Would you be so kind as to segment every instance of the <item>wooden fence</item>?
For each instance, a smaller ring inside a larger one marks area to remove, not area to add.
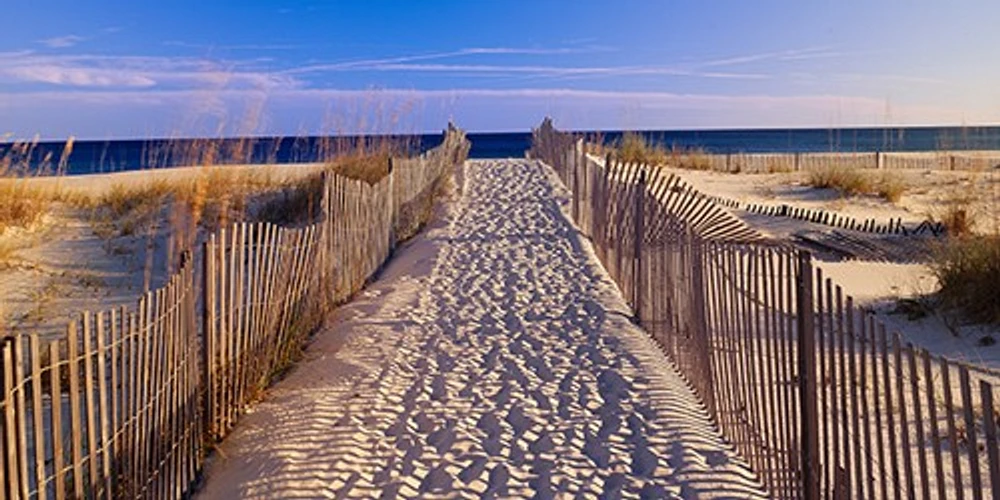
[[[119,309],[94,314],[86,313],[68,326],[66,337],[45,343],[37,335],[8,337],[3,346],[2,436],[4,457],[0,458],[0,496],[14,498],[178,497],[187,489],[201,468],[203,453],[201,411],[199,405],[200,372],[195,308],[196,296],[191,258],[164,288],[143,295],[134,311]]]
[[[201,473],[206,446],[224,437],[277,371],[286,365],[322,320],[322,313],[359,290],[389,257],[400,237],[396,227],[408,226],[410,235],[430,214],[408,214],[408,206],[429,204],[436,184],[467,155],[469,144],[463,132],[449,125],[443,144],[412,160],[394,159],[389,175],[373,185],[330,174],[325,175],[321,216],[316,223],[300,228],[286,228],[264,223],[236,224],[208,236],[198,258],[186,252],[182,266],[165,287],[142,296],[134,310],[120,309],[94,314],[85,312],[67,327],[67,337],[44,344],[38,336],[18,332],[0,342],[0,498],[180,498],[190,495]]]
[[[742,233],[712,232],[716,225],[699,225],[704,213],[676,209],[698,203],[697,196],[670,195],[653,169],[610,161],[603,164],[572,145],[570,151],[548,156],[540,147],[533,154],[551,164],[572,192],[572,214],[634,310],[637,320],[661,346],[700,397],[720,430],[748,462],[766,488],[775,498],[971,498],[1000,498],[1000,451],[997,436],[998,403],[993,395],[1000,373],[935,356],[890,334],[874,315],[855,305],[852,298],[814,267],[810,254],[786,246],[766,244]],[[540,144],[573,144],[545,125],[534,133]]]
[[[1000,151],[935,151],[931,152],[875,152],[867,153],[843,152],[752,153],[679,153],[672,156],[670,162],[673,166],[733,173],[771,173],[805,171],[829,168],[894,169],[929,170],[987,170],[1000,165]],[[602,148],[591,148],[593,152]]]

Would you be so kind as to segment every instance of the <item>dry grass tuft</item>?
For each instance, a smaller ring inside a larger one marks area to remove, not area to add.
[[[702,149],[698,148],[680,149],[675,147],[671,151],[671,163],[680,168],[692,170],[712,170],[712,165],[711,157]]]
[[[884,171],[874,184],[874,190],[876,195],[892,203],[898,203],[904,194],[908,190],[908,186],[898,172],[890,171]]]
[[[39,141],[39,136],[29,141],[16,141],[5,146],[0,161],[0,234],[10,227],[29,227],[41,219],[50,209],[52,203],[56,201],[71,201],[57,188],[44,189],[33,186],[27,181],[31,176],[49,173],[55,169],[55,174],[60,175],[65,171],[74,143],[74,137],[67,140],[57,164],[53,165],[53,159],[50,154],[40,159],[34,157]]]
[[[321,175],[317,174],[307,177],[284,187],[268,195],[268,199],[261,205],[254,216],[255,220],[284,225],[294,225],[314,220],[318,216],[322,197],[323,184]]]
[[[13,259],[16,251],[17,247],[13,241],[9,239],[0,239],[0,264],[6,263]],[[1,265],[0,269],[2,269]]]
[[[928,216],[933,220],[939,221],[945,228],[949,237],[970,237],[976,230],[976,214],[973,207],[975,199],[966,191],[962,190],[960,186],[955,186]]]
[[[670,156],[665,148],[657,144],[651,144],[642,134],[635,132],[625,132],[622,136],[614,145],[616,152],[616,156],[620,161],[628,163],[637,163],[649,165],[659,165],[666,164]]]
[[[872,182],[864,173],[856,169],[835,165],[814,169],[809,172],[808,183],[811,187],[822,189],[835,189],[845,196],[853,196],[871,192],[873,187]]]
[[[893,203],[898,202],[906,191],[909,188],[897,172],[884,171],[877,178],[859,169],[841,165],[830,165],[809,171],[807,182],[811,187],[836,189],[843,196],[874,195]]]
[[[363,181],[373,185],[388,175],[390,158],[389,154],[380,152],[373,154],[362,154],[354,153],[336,158],[328,162],[328,167],[330,171],[349,178]]]
[[[699,170],[708,170],[712,168],[711,157],[702,148],[694,148],[688,149],[675,147],[668,149],[661,145],[651,142],[638,132],[624,132],[621,138],[607,147],[597,147],[597,152],[603,155],[608,150],[612,151],[618,160],[627,163],[636,163],[653,166],[666,165],[684,169]],[[588,141],[593,144],[601,144],[600,142]]]
[[[29,227],[37,222],[49,211],[50,205],[55,197],[53,193],[48,190],[39,189],[31,186],[23,179],[0,178],[0,234],[4,233],[8,228],[17,227]]]
[[[1000,236],[996,235],[980,236],[952,237],[938,248],[932,266],[941,286],[939,296],[945,306],[962,311],[971,320],[986,323],[1000,323],[1000,294],[996,293],[996,287],[1000,280]]]

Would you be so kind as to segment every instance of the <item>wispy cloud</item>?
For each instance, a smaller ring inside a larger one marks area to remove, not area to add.
[[[254,44],[224,44],[220,45],[192,43],[176,40],[163,41],[162,45],[172,47],[177,47],[195,49],[208,51],[213,50],[244,51],[285,51],[303,49],[305,45],[286,43]]]
[[[65,48],[72,47],[86,40],[88,38],[71,34],[63,36],[55,37],[39,40],[36,42],[51,48]]]
[[[37,64],[4,68],[0,68],[0,73],[21,81],[46,83],[56,85],[68,85],[84,87],[107,87],[111,86],[132,87],[150,87],[156,84],[155,80],[146,75],[139,73],[120,72],[112,70],[89,68],[69,67],[54,65]]]
[[[377,70],[382,66],[386,65],[445,59],[467,56],[484,55],[550,55],[584,53],[592,52],[597,49],[581,48],[527,48],[505,47],[470,47],[449,51],[420,54],[373,58],[318,64],[307,65],[287,70],[286,73],[295,74],[346,71],[356,71]]]
[[[365,99],[390,98],[416,98],[420,99],[457,98],[487,98],[570,99],[584,101],[610,101],[614,102],[637,101],[651,105],[724,106],[736,104],[761,108],[775,105],[800,104],[811,104],[817,106],[850,106],[854,105],[873,106],[880,111],[885,101],[866,97],[827,95],[776,96],[764,95],[739,95],[600,90],[584,90],[568,88],[526,88],[504,89],[472,88],[438,89],[431,90],[387,88],[383,89],[279,89],[266,93],[273,100],[296,99],[351,98]],[[259,98],[261,92],[248,89],[230,89],[215,92],[202,90],[158,90],[84,91],[74,90],[33,92],[21,94],[0,93],[0,96],[10,98],[14,96],[43,100],[76,100],[82,98],[100,99],[103,104],[118,99],[124,102],[140,100],[147,102],[154,100],[165,102],[212,94],[225,98],[239,99],[248,97]]]
[[[695,71],[672,67],[638,66],[607,66],[585,67],[543,66],[494,65],[448,64],[409,64],[392,63],[388,64],[375,64],[365,67],[366,70],[385,71],[468,73],[512,74],[561,77],[586,76],[681,76],[711,78],[726,78],[759,79],[768,78],[768,75],[756,73],[714,72]]]
[[[886,81],[904,84],[941,85],[950,85],[954,83],[941,78],[912,75],[859,73],[838,73],[831,75],[827,75],[827,78],[832,78],[844,81],[849,81],[853,82],[878,80],[879,81]]]
[[[700,61],[689,61],[664,65],[614,66],[572,66],[555,64],[537,65],[511,64],[483,64],[434,62],[468,56],[519,55],[531,56],[576,54],[610,50],[590,47],[586,48],[525,48],[503,47],[473,47],[451,51],[307,65],[286,70],[287,74],[297,74],[339,72],[382,72],[386,71],[422,73],[488,74],[498,76],[519,76],[535,79],[543,78],[563,80],[571,79],[627,76],[668,76],[715,79],[762,79],[771,78],[772,74],[760,71],[720,71],[715,68],[773,61],[788,62],[840,57],[845,54],[836,50],[831,46],[807,48],[739,55],[725,58]]]
[[[22,52],[0,54],[0,81],[80,87],[125,87],[144,88],[160,86],[187,88],[242,88],[259,89],[296,88],[300,83],[292,77],[256,69],[250,63],[217,61],[196,58],[84,55],[43,55],[26,51]]]
[[[885,100],[860,96],[828,94],[778,95],[731,95],[707,93],[637,92],[539,88],[494,89],[467,88],[427,90],[403,89],[282,89],[265,92],[246,89],[204,90],[58,90],[24,93],[0,93],[0,128],[28,136],[41,129],[52,137],[61,134],[80,134],[80,128],[104,119],[113,120],[116,128],[104,128],[109,134],[123,136],[142,129],[153,135],[176,134],[178,125],[242,116],[248,108],[260,107],[264,127],[255,134],[322,133],[331,113],[361,109],[372,104],[403,103],[421,109],[424,130],[434,130],[449,117],[474,130],[522,130],[545,114],[551,114],[567,126],[582,128],[673,128],[710,127],[845,126],[875,123],[884,116]],[[962,119],[994,121],[1000,118],[996,111],[981,111],[974,116],[951,107],[896,104],[893,108],[894,124],[958,123]],[[58,110],[70,118],[54,127],[38,110]],[[183,128],[183,133],[218,133],[216,126],[202,129]]]
[[[724,58],[704,61],[694,64],[699,67],[709,67],[738,65],[766,61],[795,61],[832,58],[844,55],[843,52],[835,51],[832,46],[810,47],[809,48],[747,54]]]

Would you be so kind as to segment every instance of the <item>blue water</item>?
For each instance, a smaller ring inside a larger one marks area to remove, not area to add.
[[[648,131],[640,132],[649,140],[668,147],[697,148],[713,153],[758,152],[848,152],[956,150],[977,149],[1000,150],[1000,127],[907,127],[903,128],[714,130],[704,131]],[[188,139],[166,140],[76,141],[67,163],[66,174],[73,175],[181,165],[191,161],[180,152],[192,141]],[[315,137],[293,138],[260,138],[252,140],[252,152],[247,156],[230,160],[236,163],[263,163],[273,161],[281,163],[317,161],[322,139]],[[469,155],[473,158],[522,157],[530,147],[531,135],[528,131],[509,133],[471,133],[472,148]],[[53,170],[64,148],[63,142],[47,142],[36,145],[26,162],[32,170]],[[417,150],[426,150],[439,144],[442,139],[440,134],[410,137]],[[601,132],[604,142],[612,142],[620,138],[622,131]],[[236,148],[240,139],[222,140],[221,149]],[[5,156],[12,145],[0,142],[0,159]]]

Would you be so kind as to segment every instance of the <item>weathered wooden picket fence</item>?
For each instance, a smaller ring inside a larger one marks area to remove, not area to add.
[[[760,173],[770,173],[804,171],[832,168],[902,170],[987,170],[1000,165],[1000,151],[939,151],[934,153],[920,152],[807,152],[785,153],[720,153],[680,152],[672,156],[671,164],[693,168],[723,172]]]
[[[627,165],[587,155],[570,137],[545,124],[535,131],[534,156],[552,165],[572,192],[572,215],[634,310],[637,320],[659,344],[700,397],[723,435],[731,441],[775,498],[1000,498],[1000,452],[997,435],[998,402],[993,395],[1000,373],[946,359],[904,342],[818,270],[807,252],[764,242],[728,220],[719,206],[687,209],[705,202],[699,193],[662,187],[677,184],[657,169],[639,165]]]
[[[134,311],[123,308],[94,314],[86,312],[68,325],[66,337],[45,344],[38,336],[21,332],[0,341],[0,498],[180,498],[190,494],[202,469],[206,445],[225,437],[276,372],[286,366],[320,322],[324,311],[355,294],[389,257],[401,231],[411,235],[430,213],[410,214],[413,206],[429,206],[436,184],[468,154],[469,144],[463,132],[450,126],[441,145],[414,159],[394,159],[389,175],[373,185],[331,174],[325,175],[321,215],[316,223],[300,228],[286,228],[264,223],[238,223],[209,236],[197,256],[186,252],[181,267],[164,288],[143,295]]]

